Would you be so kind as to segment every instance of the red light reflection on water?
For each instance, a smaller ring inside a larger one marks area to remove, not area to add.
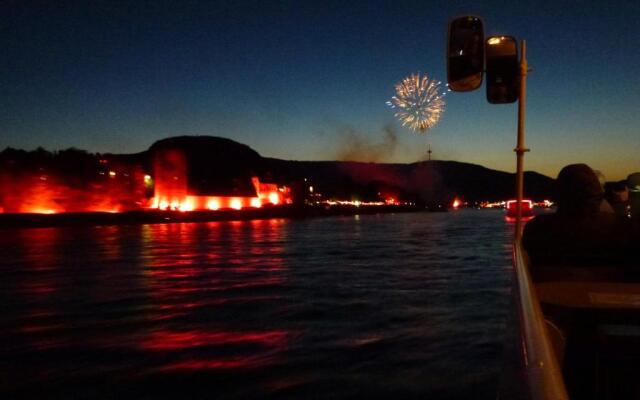
[[[509,216],[505,216],[505,220],[509,223],[515,223],[517,218]],[[522,218],[521,218],[523,222],[527,222],[534,218],[534,216],[522,216]]]
[[[275,220],[245,221],[151,225],[143,227],[143,281],[150,298],[148,319],[154,324],[154,330],[136,340],[135,346],[142,351],[161,355],[163,364],[155,370],[163,372],[179,372],[189,370],[210,370],[252,368],[273,364],[291,340],[291,332],[276,329],[264,330],[264,322],[258,322],[253,330],[245,325],[240,330],[234,320],[219,320],[215,318],[193,322],[192,316],[201,314],[205,308],[215,314],[216,307],[244,307],[248,304],[260,305],[278,298],[278,288],[287,281],[282,234],[283,221]]]
[[[164,330],[152,333],[140,342],[139,347],[142,351],[169,352],[168,358],[175,355],[178,359],[157,369],[164,372],[178,372],[186,370],[239,369],[261,367],[275,362],[279,354],[287,347],[292,335],[286,331],[279,330],[260,332],[242,332],[222,331],[216,332],[196,331],[181,332]],[[201,356],[193,357],[191,350],[195,348],[202,349],[203,354],[206,348],[224,348],[225,353],[233,352],[234,346],[239,346],[243,347],[249,345],[254,349],[248,354],[240,354],[220,356]],[[186,354],[187,358],[182,358]]]
[[[261,303],[272,301],[278,297],[276,288],[286,283],[287,277],[283,259],[282,220],[258,220],[221,222],[149,225],[143,227],[143,283],[150,296],[149,319],[156,322],[174,320],[187,316],[204,307],[230,306],[234,304]]]
[[[189,360],[175,363],[164,366],[159,370],[166,372],[176,372],[188,370],[212,370],[235,369],[241,369],[262,367],[269,363],[269,359],[258,357],[244,357],[242,358],[235,358],[211,360]]]
[[[55,270],[59,259],[58,253],[55,250],[59,243],[59,230],[54,228],[42,228],[40,229],[22,229],[17,231],[18,238],[26,261],[25,265],[29,268],[30,273],[20,289],[27,300],[31,300],[39,298],[45,298],[54,294],[58,290],[55,275],[47,274],[47,272]]]
[[[10,295],[20,300],[21,308],[12,330],[17,338],[11,346],[36,353],[45,350],[62,354],[75,375],[85,367],[90,374],[98,370],[129,371],[139,368],[140,372],[183,373],[192,370],[212,370],[266,367],[279,361],[294,336],[290,332],[268,320],[268,316],[252,312],[280,298],[282,291],[278,288],[289,280],[285,260],[284,220],[145,225],[136,227],[107,227],[86,229],[66,228],[19,230],[15,237],[16,248],[25,266]],[[100,355],[87,361],[77,348],[91,350],[86,354],[100,354],[116,349],[126,348],[132,356],[113,361],[103,360]],[[66,376],[68,369],[55,370],[43,367],[42,376]],[[234,320],[233,315],[240,315],[242,321]]]
[[[144,350],[155,350],[160,351],[175,350],[179,350],[196,347],[228,345],[229,344],[256,344],[268,347],[281,347],[285,345],[289,337],[289,333],[285,331],[247,332],[214,332],[192,331],[185,332],[167,331],[157,331],[150,335],[140,343],[140,348]]]
[[[146,266],[143,271],[149,292],[158,301],[160,310],[184,310],[207,304],[224,302],[227,298],[226,293],[234,293],[241,290],[278,286],[286,283],[286,271],[283,266],[281,233],[282,221],[276,220],[214,222],[203,224],[168,224],[145,226],[143,230],[143,237],[145,252],[143,256]],[[247,293],[243,293],[241,297],[247,298]]]

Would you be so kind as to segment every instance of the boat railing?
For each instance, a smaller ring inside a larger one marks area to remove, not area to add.
[[[528,260],[520,240],[516,240],[513,250],[514,264],[516,277],[517,303],[517,309],[520,321],[522,346],[524,366],[532,400],[564,400],[568,398],[560,366],[547,331],[545,320],[531,276],[528,266]]]

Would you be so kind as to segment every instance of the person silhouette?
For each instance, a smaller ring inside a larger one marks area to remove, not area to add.
[[[529,255],[533,268],[537,265],[598,265],[623,262],[626,258],[630,240],[630,225],[628,220],[610,212],[602,212],[601,207],[604,196],[604,192],[596,174],[587,164],[571,164],[561,170],[556,181],[556,197],[557,213],[537,216],[526,224],[523,234],[523,244]]]

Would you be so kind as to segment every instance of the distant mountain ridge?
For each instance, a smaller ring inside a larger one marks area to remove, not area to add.
[[[498,201],[513,198],[515,190],[515,174],[490,169],[474,164],[452,161],[426,161],[407,164],[394,164],[339,161],[289,161],[270,158],[264,158],[264,167],[276,181],[298,181],[306,179],[311,183],[317,185],[321,192],[333,195],[342,196],[349,195],[349,188],[358,188],[359,194],[372,197],[381,191],[396,193],[402,197],[430,203],[448,203],[456,197],[470,202],[481,201]],[[553,198],[554,180],[536,172],[525,172],[525,196],[537,200]]]
[[[225,138],[206,136],[183,136],[164,139],[154,143],[148,151],[161,147],[171,146],[183,149],[188,156],[197,159],[198,173],[206,173],[218,176],[223,173],[239,176],[256,175],[263,181],[272,181],[291,186],[298,191],[298,196],[307,194],[310,185],[316,193],[322,193],[325,197],[354,198],[365,200],[374,200],[384,196],[393,196],[405,199],[429,203],[447,203],[457,197],[469,202],[480,201],[499,201],[514,197],[515,188],[515,174],[491,169],[479,165],[453,161],[425,161],[407,164],[395,163],[373,163],[350,161],[308,161],[286,160],[264,157],[247,145]],[[536,200],[541,200],[553,197],[554,180],[536,172],[525,172],[525,195]]]

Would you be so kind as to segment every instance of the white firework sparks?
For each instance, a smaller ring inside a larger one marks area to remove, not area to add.
[[[421,77],[419,73],[413,74],[395,85],[396,95],[391,98],[387,103],[390,107],[397,110],[395,116],[401,121],[403,126],[407,126],[414,131],[425,132],[437,124],[445,109],[445,104],[444,97],[446,93],[440,89],[440,82],[430,79],[426,74]]]

